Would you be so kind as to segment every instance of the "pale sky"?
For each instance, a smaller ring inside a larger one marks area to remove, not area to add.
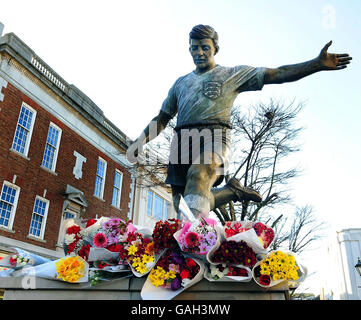
[[[302,148],[295,160],[305,169],[303,174],[292,186],[294,202],[299,206],[310,204],[314,206],[316,216],[329,224],[328,233],[335,238],[335,231],[345,228],[361,228],[361,212],[358,202],[361,179],[359,133],[361,89],[359,79],[361,48],[361,23],[359,17],[361,10],[361,2],[357,0],[340,1],[310,0],[297,1],[239,0],[230,1],[196,0],[171,1],[167,0],[105,1],[84,0],[69,1],[13,0],[0,2],[0,21],[5,25],[4,33],[15,33],[65,80],[79,88],[103,110],[105,115],[129,137],[135,139],[158,112],[171,86],[178,77],[192,71],[194,67],[188,49],[188,34],[193,26],[200,23],[212,25],[219,34],[220,51],[216,56],[216,63],[227,66],[244,65],[271,67],[302,62],[315,58],[330,39],[334,41],[328,52],[339,53],[348,53],[354,58],[350,66],[344,70],[318,73],[296,82],[279,85],[268,85],[261,91],[240,94],[235,104],[247,105],[259,102],[267,102],[270,98],[301,101],[305,102],[305,110],[300,114],[299,123],[306,128],[301,135]],[[312,272],[321,266],[322,255],[318,253],[308,263]],[[326,249],[327,241],[320,244],[320,250]]]

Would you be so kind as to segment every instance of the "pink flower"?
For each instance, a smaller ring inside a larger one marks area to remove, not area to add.
[[[133,233],[137,230],[132,223],[129,223],[127,228],[126,235],[128,236],[129,233]]]
[[[99,232],[94,236],[94,240],[93,240],[95,247],[104,248],[107,246],[108,242],[107,238],[104,233]]]
[[[188,248],[193,248],[199,245],[199,241],[200,239],[198,234],[194,232],[188,232],[185,237],[185,241]]]

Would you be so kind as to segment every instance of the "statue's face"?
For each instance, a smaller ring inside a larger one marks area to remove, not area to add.
[[[190,45],[189,50],[192,56],[194,63],[196,66],[197,71],[204,72],[209,70],[215,67],[215,59],[214,61],[215,49],[214,44],[212,39],[190,39]]]

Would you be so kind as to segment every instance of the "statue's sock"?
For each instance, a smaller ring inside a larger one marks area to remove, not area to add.
[[[207,215],[207,217],[210,210],[210,203],[209,199],[201,195],[197,194],[189,194],[184,197],[185,202],[188,206],[196,218],[202,213],[204,215],[202,216]]]

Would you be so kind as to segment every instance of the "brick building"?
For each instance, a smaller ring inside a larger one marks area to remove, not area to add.
[[[107,119],[100,108],[95,105],[88,97],[73,85],[69,84],[55,72],[12,32],[0,37],[0,253],[6,254],[10,247],[19,247],[45,256],[54,257],[62,256],[60,229],[63,218],[74,217],[91,218],[105,216],[131,217],[133,205],[134,185],[134,177],[124,155],[127,145],[127,136]]]

